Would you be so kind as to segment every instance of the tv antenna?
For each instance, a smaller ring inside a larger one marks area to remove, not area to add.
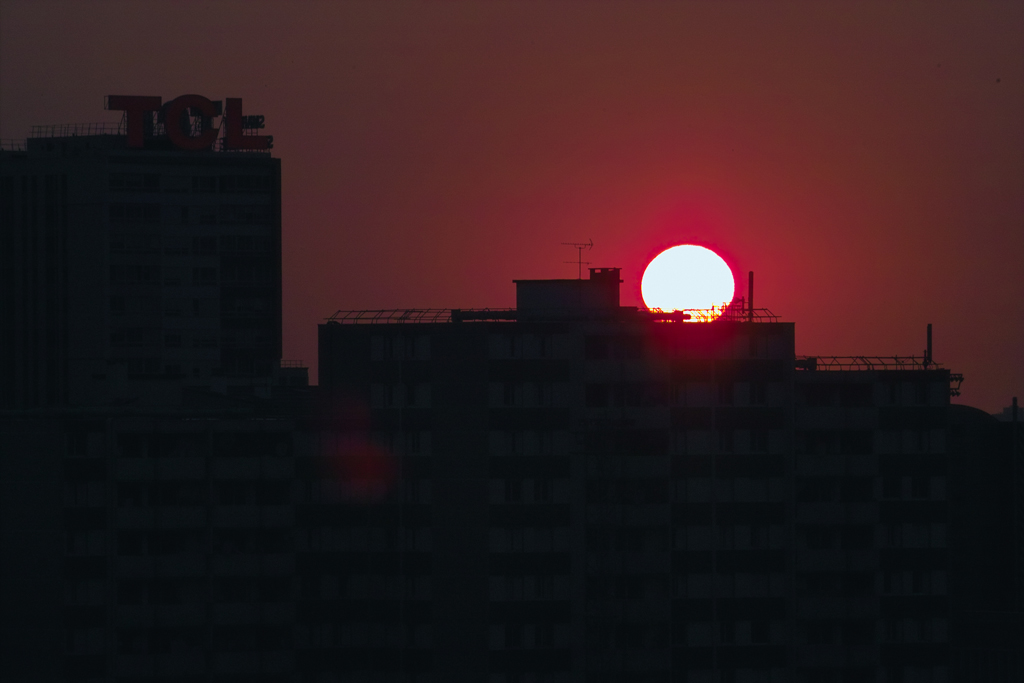
[[[590,262],[586,262],[582,261],[582,252],[584,249],[588,250],[592,249],[593,245],[592,239],[589,239],[587,243],[577,243],[565,242],[560,244],[566,246],[570,246],[577,249],[578,253],[577,266],[578,264],[578,279],[582,279],[582,265],[585,264],[590,265]],[[574,263],[569,261],[563,263]]]

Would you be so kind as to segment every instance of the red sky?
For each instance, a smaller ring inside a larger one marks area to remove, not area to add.
[[[362,2],[5,2],[0,10],[0,138],[25,138],[32,124],[118,120],[101,106],[106,94],[243,96],[246,112],[264,114],[284,171],[285,356],[315,365],[317,323],[338,309],[514,306],[513,278],[573,277],[575,252],[560,242],[593,240],[592,265],[623,267],[623,304],[639,304],[639,280],[646,262],[666,246],[692,241],[718,249],[734,266],[742,290],[748,269],[757,272],[757,302],[797,325],[798,354],[918,355],[924,347],[926,323],[935,323],[935,359],[966,376],[960,401],[994,411],[1024,390],[1024,4],[968,2]]]

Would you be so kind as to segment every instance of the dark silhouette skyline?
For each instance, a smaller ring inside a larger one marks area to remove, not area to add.
[[[622,269],[589,266],[587,278],[515,279],[515,308],[338,311],[318,328],[319,386],[308,387],[306,369],[281,358],[281,162],[239,99],[228,99],[219,134],[213,121],[221,102],[196,95],[169,99],[108,96],[108,105],[128,111],[126,124],[40,128],[23,148],[0,150],[0,341],[0,488],[3,492],[0,669],[7,677],[136,683],[172,680],[545,681],[884,681],[1015,679],[1021,674],[1022,425],[951,403],[961,376],[934,363],[932,325],[927,325],[925,354],[900,358],[798,357],[795,325],[754,304],[752,271],[744,301],[714,313],[651,310],[621,303]]]
[[[1024,88],[1021,59],[1024,12],[1017,3],[934,3],[893,6],[889,3],[446,3],[440,5],[357,3],[203,3],[191,12],[156,4],[5,2],[0,17],[0,138],[25,138],[33,125],[117,119],[101,109],[104,94],[244,96],[247,113],[263,114],[285,166],[283,178],[284,356],[316,364],[314,326],[339,308],[511,306],[510,279],[571,276],[574,251],[560,243],[595,240],[590,259],[624,268],[623,303],[637,305],[642,267],[664,247],[685,242],[707,243],[723,253],[736,273],[759,272],[759,301],[801,326],[798,354],[920,354],[922,326],[934,322],[936,359],[966,376],[960,401],[994,413],[1023,391],[1024,365],[1018,342],[1024,335],[1024,238],[1021,229]]]

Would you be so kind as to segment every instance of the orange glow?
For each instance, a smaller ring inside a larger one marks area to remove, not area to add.
[[[673,247],[662,252],[651,261],[645,270],[641,283],[641,293],[645,304],[649,309],[666,311],[681,310],[711,310],[710,314],[693,320],[710,320],[719,317],[722,309],[732,301],[735,285],[731,269],[719,255],[704,247],[686,244]]]

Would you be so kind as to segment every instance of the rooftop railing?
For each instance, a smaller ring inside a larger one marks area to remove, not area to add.
[[[796,369],[801,370],[824,371],[887,370],[929,370],[942,369],[942,365],[922,356],[796,356]]]
[[[720,309],[689,309],[672,312],[625,307],[608,311],[596,310],[532,310],[520,316],[516,308],[453,309],[389,309],[367,310],[340,310],[326,320],[341,324],[391,324],[414,323],[442,323],[474,321],[515,321],[521,317],[536,320],[574,319],[596,317],[643,317],[663,321],[711,322],[718,320],[741,322],[778,322],[778,317],[767,309],[739,309],[735,307],[727,307]]]
[[[119,122],[74,123],[68,124],[36,125],[31,128],[30,138],[51,138],[102,135],[126,135],[125,124],[123,120]]]
[[[29,139],[65,138],[103,135],[126,136],[126,121],[122,118],[121,122],[105,122],[40,125],[32,126]],[[218,152],[270,154],[270,149],[241,149],[227,148],[224,136],[218,131],[218,136],[210,147],[212,151]],[[166,141],[166,131],[163,123],[154,120],[150,129],[147,129],[145,137],[147,141],[156,139]],[[0,148],[11,151],[26,151],[26,140],[5,140]],[[255,131],[245,130],[242,135],[254,135]]]
[[[943,370],[943,366],[924,356],[796,356],[794,369],[802,371],[834,371],[838,372],[861,371],[893,371],[908,370],[912,371]],[[960,396],[960,390],[964,377],[962,373],[949,373],[950,396]]]

